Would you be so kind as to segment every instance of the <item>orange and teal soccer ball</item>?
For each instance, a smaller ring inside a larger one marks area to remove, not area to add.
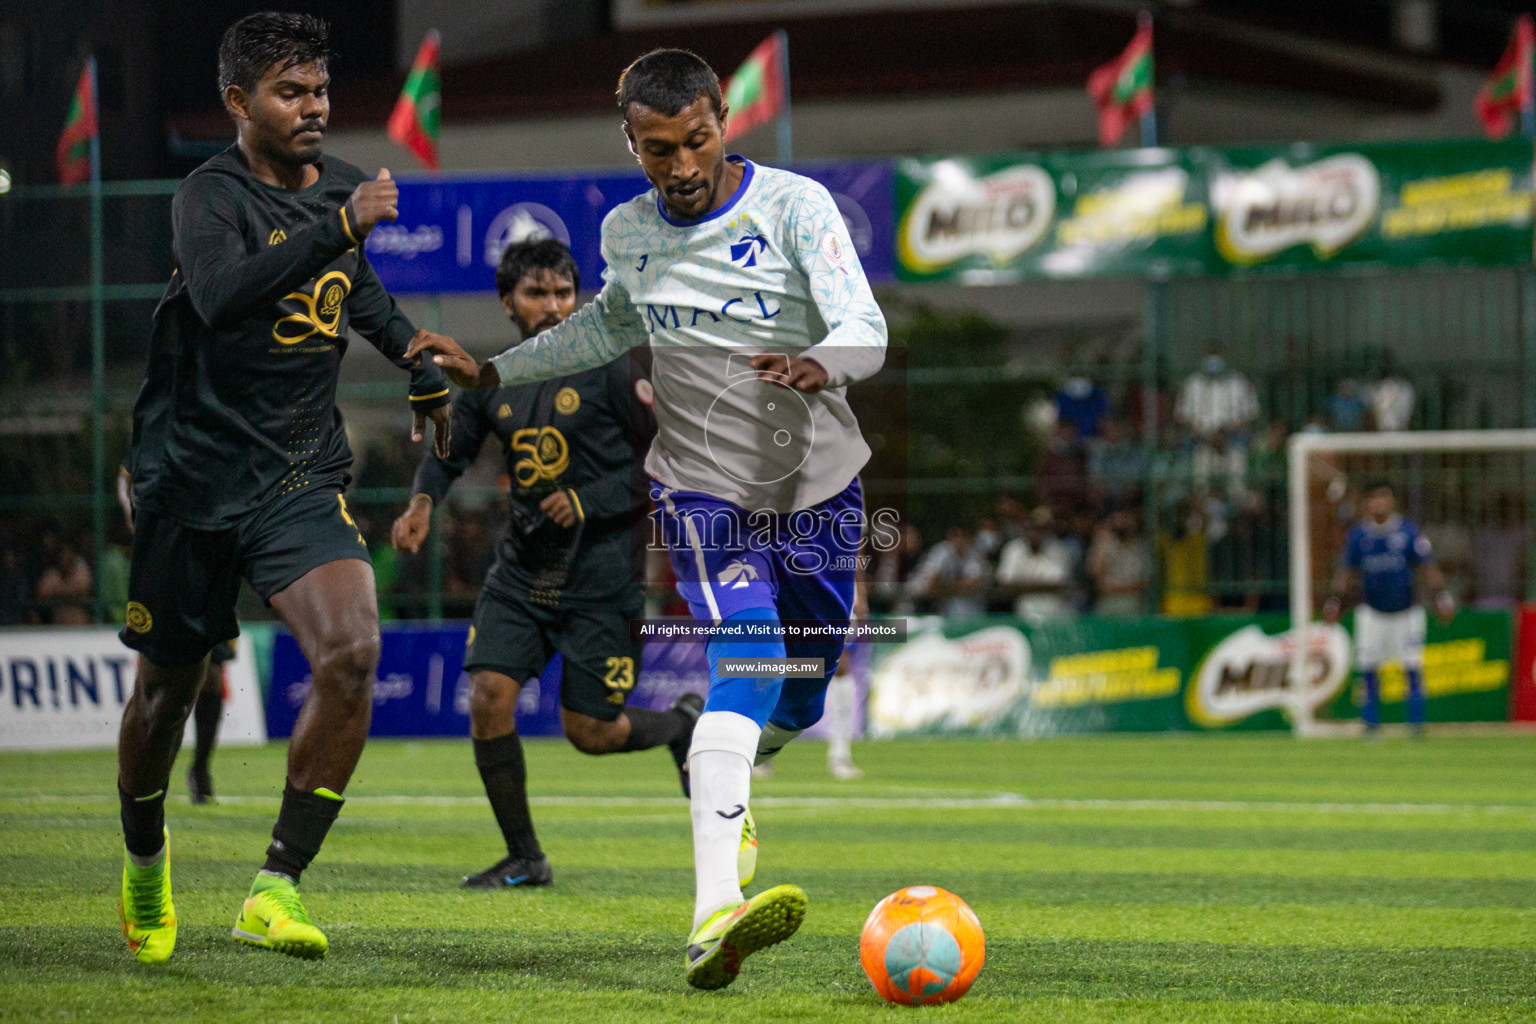
[[[959,1000],[968,990],[985,963],[985,937],[977,917],[964,900],[946,890],[930,886],[915,886],[896,891],[875,906],[862,928],[859,954],[864,971],[878,993],[887,1001],[914,1006]]]

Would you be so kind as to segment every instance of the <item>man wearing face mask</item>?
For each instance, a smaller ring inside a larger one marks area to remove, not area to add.
[[[392,544],[401,553],[416,554],[429,532],[432,509],[477,457],[484,441],[493,434],[506,460],[511,516],[476,609],[463,664],[470,677],[470,718],[475,760],[508,852],[505,859],[462,881],[461,888],[496,889],[551,885],[553,873],[534,832],[526,789],[526,765],[513,717],[521,687],[539,675],[556,651],[563,656],[561,725],[573,746],[590,755],[669,747],[681,772],[703,700],[687,693],[668,711],[624,707],[640,667],[641,645],[631,640],[629,621],[643,616],[642,576],[631,568],[643,560],[645,489],[639,463],[656,430],[650,402],[651,383],[627,354],[598,367],[538,382],[468,391],[455,406],[450,452],[425,457],[414,478],[414,498],[392,528]],[[525,342],[563,322],[574,312],[581,274],[568,248],[555,239],[517,243],[505,250],[495,277],[503,308]]]
[[[1229,368],[1222,354],[1212,349],[1203,359],[1198,370],[1187,378],[1181,387],[1175,413],[1176,420],[1189,429],[1194,439],[1192,470],[1195,484],[1212,487],[1224,482],[1229,496],[1238,501],[1244,494],[1247,451],[1252,426],[1259,413],[1256,391],[1250,380],[1238,370]]]

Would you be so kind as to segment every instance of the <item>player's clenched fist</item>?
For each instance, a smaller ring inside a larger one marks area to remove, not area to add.
[[[399,192],[387,169],[381,169],[377,178],[360,184],[348,200],[353,231],[361,241],[381,221],[394,221],[398,216]]]
[[[391,532],[391,544],[397,552],[405,554],[417,554],[430,529],[432,506],[430,499],[424,495],[417,495],[403,514],[394,522]]]

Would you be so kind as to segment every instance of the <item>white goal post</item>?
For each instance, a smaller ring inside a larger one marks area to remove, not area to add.
[[[1290,612],[1294,641],[1287,681],[1292,694],[1292,713],[1295,731],[1300,735],[1313,735],[1321,731],[1306,697],[1307,674],[1306,663],[1313,608],[1312,548],[1311,525],[1308,511],[1309,458],[1316,454],[1378,454],[1399,453],[1526,451],[1536,455],[1536,429],[1330,433],[1297,432],[1288,440],[1288,462],[1287,511],[1289,531]]]

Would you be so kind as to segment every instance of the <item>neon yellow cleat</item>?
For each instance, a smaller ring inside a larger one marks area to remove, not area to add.
[[[739,885],[744,889],[750,884],[755,875],[758,853],[758,841],[756,827],[750,809],[745,809],[741,840],[738,852],[738,873]]]
[[[169,865],[169,837],[166,829],[163,855],[158,862],[147,867],[138,867],[125,855],[119,911],[121,927],[129,949],[136,959],[145,964],[161,963],[169,959],[174,950],[177,932],[177,921],[173,904]]]
[[[289,955],[309,959],[323,958],[328,950],[328,939],[312,922],[303,907],[294,883],[283,877],[260,872],[253,884],[251,894],[245,901],[232,933],[237,941]]]
[[[767,890],[742,903],[724,908],[705,921],[689,939],[686,954],[686,983],[696,988],[709,990],[722,988],[730,984],[738,975],[742,960],[753,953],[787,939],[800,927],[807,909],[807,895],[796,885],[781,885]]]

